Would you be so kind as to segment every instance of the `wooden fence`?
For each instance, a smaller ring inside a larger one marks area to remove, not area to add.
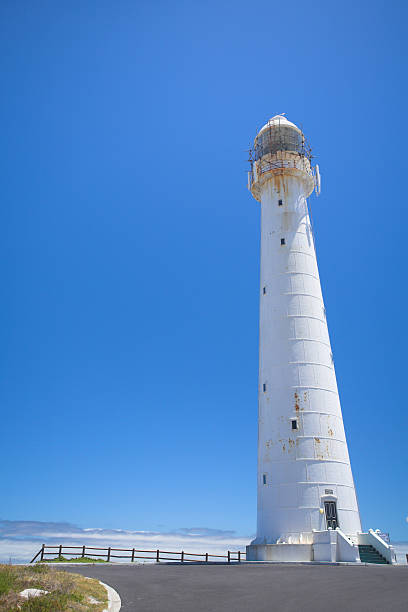
[[[112,548],[103,548],[84,546],[67,546],[63,545],[55,546],[50,546],[43,544],[41,548],[31,561],[30,564],[37,560],[41,561],[45,560],[46,556],[52,555],[57,558],[63,556],[104,558],[109,562],[113,559],[127,559],[133,562],[137,559],[148,559],[157,562],[166,560],[177,561],[183,563],[188,562],[223,563],[240,562],[245,559],[246,552],[236,551],[227,551],[227,555],[218,555],[210,553],[199,554],[182,551],[178,552],[171,551],[155,550],[147,550]],[[119,552],[129,554],[114,554]]]

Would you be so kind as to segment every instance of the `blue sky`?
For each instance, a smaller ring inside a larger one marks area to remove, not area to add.
[[[303,126],[322,172],[322,196],[311,198],[320,271],[350,452],[364,527],[390,531],[394,540],[408,540],[408,515],[405,388],[406,298],[405,198],[406,84],[405,2],[291,2],[219,2],[5,1],[0,6],[2,97],[0,260],[2,284],[1,317],[2,492],[2,518],[14,521],[50,521],[108,529],[168,531],[199,526],[251,536],[255,532],[258,334],[259,207],[246,190],[247,152],[256,131],[269,117],[285,111],[289,119]]]

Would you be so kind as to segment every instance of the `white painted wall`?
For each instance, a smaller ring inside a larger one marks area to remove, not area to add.
[[[339,561],[356,562],[360,562],[360,557],[359,552],[358,545],[347,538],[343,532],[338,527],[336,531],[337,535],[337,558]]]
[[[335,530],[314,531],[313,536],[313,557],[314,561],[325,562],[346,562],[359,563],[360,561],[358,546],[346,537],[344,533],[338,528]]]
[[[348,536],[362,531],[345,435],[317,264],[315,248],[306,199],[312,189],[308,160],[304,164],[304,173],[299,168],[299,156],[293,153],[293,165],[297,170],[273,169],[261,175],[259,165],[252,191],[261,202],[260,346],[259,383],[258,498],[258,519],[256,544],[273,544],[277,542],[298,543],[312,541],[312,530],[326,530],[325,516],[320,512],[326,490],[334,491],[331,499],[336,499],[340,529]],[[291,419],[298,419],[298,430],[291,430]],[[285,159],[290,161],[291,153],[285,153]]]
[[[313,548],[312,544],[284,544],[276,545],[265,545],[251,546],[247,547],[247,552],[250,548],[250,559],[246,560],[257,561],[290,562],[309,562],[313,561]]]

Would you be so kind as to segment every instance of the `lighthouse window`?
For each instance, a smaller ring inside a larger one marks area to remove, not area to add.
[[[267,481],[267,479],[266,474],[263,474],[263,484],[266,485]]]
[[[266,287],[263,287],[263,293],[265,296],[266,292]]]
[[[265,394],[266,390],[266,383],[263,383],[263,391]]]
[[[282,199],[278,200],[278,205],[281,206],[283,205],[283,201],[281,200]]]
[[[279,151],[287,151],[296,152],[304,156],[304,150],[303,135],[291,126],[279,125],[278,129],[272,129],[270,128],[259,135],[256,140],[255,153],[255,159],[258,160],[263,156],[269,154],[273,155]]]
[[[297,430],[298,428],[298,424],[297,419],[292,419],[291,422],[292,430]]]
[[[285,238],[281,238],[281,245],[285,245]]]

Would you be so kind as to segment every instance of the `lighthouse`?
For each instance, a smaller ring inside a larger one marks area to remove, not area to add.
[[[360,552],[372,547],[381,555],[388,544],[372,531],[363,534],[343,422],[334,364],[318,270],[314,237],[307,199],[314,190],[320,193],[320,176],[318,167],[312,167],[310,151],[302,131],[282,115],[277,115],[268,121],[257,134],[251,153],[251,170],[248,177],[248,189],[260,204],[261,215],[258,449],[258,483],[257,536],[247,548],[247,559],[262,561],[337,561],[360,562]],[[389,557],[391,563],[392,551],[390,546]]]

